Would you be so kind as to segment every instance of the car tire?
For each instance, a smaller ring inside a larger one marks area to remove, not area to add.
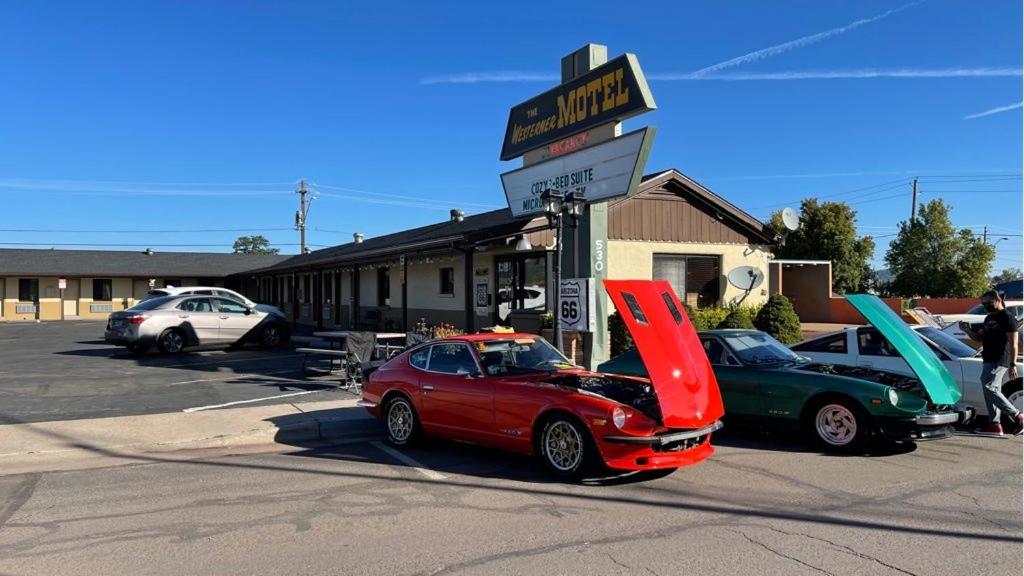
[[[261,329],[259,340],[261,346],[267,349],[281,347],[286,340],[284,333],[284,329],[280,325],[274,324],[270,324]]]
[[[404,396],[396,395],[387,401],[383,413],[383,418],[387,434],[388,443],[397,447],[405,447],[416,443],[420,436],[420,425],[417,413],[410,400]]]
[[[169,354],[176,354],[182,352],[185,346],[185,338],[183,333],[173,328],[170,328],[161,333],[157,341],[158,347],[162,353]]]
[[[589,432],[577,418],[567,414],[557,414],[546,419],[540,427],[535,448],[537,454],[551,473],[561,478],[578,479],[592,468],[595,458],[595,449]]]
[[[806,413],[805,428],[816,445],[828,452],[851,454],[863,453],[870,437],[870,425],[868,416],[861,406],[851,399],[845,398],[831,397],[816,401]]]
[[[1003,395],[1020,411],[1024,400],[1024,393],[1022,393],[1022,379],[1018,378],[1003,385],[1002,390]],[[1003,414],[1004,418],[1007,415]]]

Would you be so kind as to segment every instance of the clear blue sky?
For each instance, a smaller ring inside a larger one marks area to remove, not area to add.
[[[508,108],[555,84],[560,57],[589,41],[608,45],[610,54],[635,52],[648,76],[659,110],[627,122],[627,130],[651,123],[659,130],[647,171],[676,167],[758,217],[810,195],[850,200],[858,210],[863,233],[879,236],[876,263],[910,206],[909,178],[921,176],[922,200],[941,196],[951,203],[956,224],[1021,235],[1021,5],[1018,1],[808,2],[708,2],[516,3],[410,2],[403,6],[384,2],[0,2],[0,229],[149,230],[256,229],[293,253],[294,183],[302,176],[317,184],[320,196],[310,212],[311,244],[345,243],[356,230],[371,236],[444,219],[450,206],[476,212],[505,204],[498,174],[518,164],[497,161]],[[0,232],[0,242],[112,244],[220,244],[196,250],[227,250],[240,232],[127,233]],[[1021,265],[1021,237],[1000,242],[996,268]]]

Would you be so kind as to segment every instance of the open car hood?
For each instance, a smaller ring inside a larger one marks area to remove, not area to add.
[[[942,405],[955,404],[961,399],[962,394],[955,380],[939,359],[902,319],[880,299],[876,296],[867,294],[851,294],[846,296],[847,301],[859,312],[889,341],[907,363],[921,382],[933,403]]]
[[[712,368],[694,329],[670,284],[662,280],[605,280],[604,285],[616,308],[631,333],[656,393],[664,426],[672,428],[701,428],[714,422],[724,415],[722,399]]]

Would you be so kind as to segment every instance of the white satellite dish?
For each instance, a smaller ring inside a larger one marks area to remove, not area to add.
[[[781,216],[784,226],[790,231],[794,231],[798,229],[800,224],[799,214],[793,208],[787,207],[783,209]]]
[[[748,292],[760,287],[764,280],[764,273],[759,269],[752,266],[740,266],[732,270],[728,273],[727,278],[730,284],[737,288]]]

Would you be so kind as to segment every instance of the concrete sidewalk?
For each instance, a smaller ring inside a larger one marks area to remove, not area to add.
[[[356,406],[356,399],[274,405],[229,409],[62,421],[8,424],[0,426],[0,475],[91,468],[142,462],[187,459],[201,455],[217,455],[277,450],[284,446],[320,441],[336,441],[377,435],[381,429],[379,423],[362,408]]]

